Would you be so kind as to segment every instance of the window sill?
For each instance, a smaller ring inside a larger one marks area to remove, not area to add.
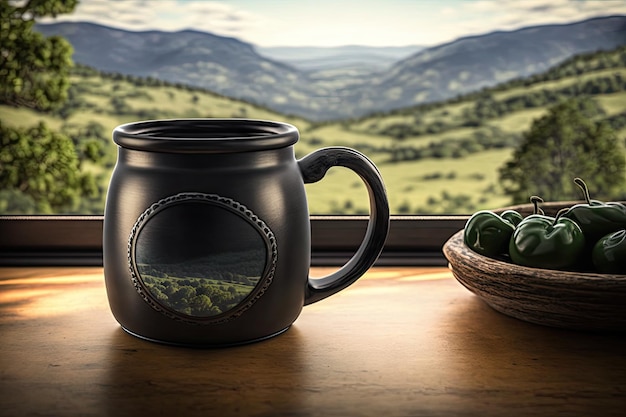
[[[34,266],[52,265],[57,266],[102,266],[102,230],[103,216],[83,216],[69,215],[47,216],[6,216],[0,216],[0,265],[11,266],[29,265]],[[463,227],[469,216],[430,216],[392,216],[390,230],[385,247],[376,265],[428,266],[447,265],[441,249],[446,240]],[[344,264],[357,249],[365,233],[368,216],[311,216],[312,244],[312,265],[327,265],[332,266]]]

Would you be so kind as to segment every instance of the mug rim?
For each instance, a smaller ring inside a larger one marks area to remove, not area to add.
[[[298,128],[290,124],[282,122],[258,119],[230,118],[178,118],[176,119],[157,119],[131,122],[117,126],[113,131],[113,141],[122,148],[145,151],[176,153],[223,153],[242,152],[282,148],[295,144],[299,138]]]

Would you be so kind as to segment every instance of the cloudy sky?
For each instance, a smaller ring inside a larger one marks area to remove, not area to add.
[[[453,40],[463,36],[481,34],[496,30],[510,30],[535,25],[572,22],[592,17],[616,14],[626,15],[626,1],[622,0],[238,0],[216,1],[194,0],[82,0],[72,15],[59,16],[56,20],[88,21],[131,30],[172,30],[193,29],[232,37],[261,46],[329,46],[352,45],[389,46],[418,45],[429,46]]]

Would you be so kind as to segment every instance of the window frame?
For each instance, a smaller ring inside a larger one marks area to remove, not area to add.
[[[102,233],[103,215],[0,215],[0,266],[102,266]],[[463,228],[469,215],[413,215],[407,216],[391,215],[389,234],[383,251],[376,264],[387,266],[446,266],[447,262],[442,251],[443,244],[454,234]],[[364,237],[369,216],[350,216],[312,215],[311,220],[311,264],[317,266],[341,266],[355,253]]]

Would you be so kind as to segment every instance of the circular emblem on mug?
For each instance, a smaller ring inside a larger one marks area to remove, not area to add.
[[[275,236],[268,226],[246,206],[231,199],[214,194],[194,193],[181,193],[160,200],[153,204],[140,215],[130,234],[128,245],[128,259],[133,284],[143,299],[155,309],[171,318],[197,324],[208,324],[228,321],[240,315],[255,303],[272,282],[277,258],[277,249]]]

